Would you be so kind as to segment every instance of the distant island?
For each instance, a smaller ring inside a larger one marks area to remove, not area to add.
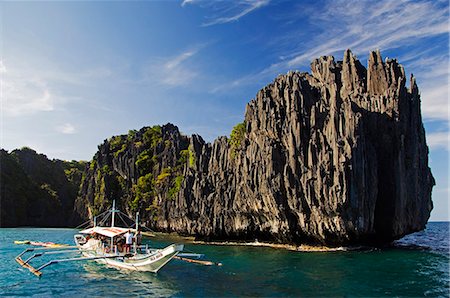
[[[212,143],[206,143],[199,135],[185,136],[172,124],[144,128],[105,140],[90,162],[50,160],[28,148],[7,152],[1,149],[1,211],[0,226],[73,226],[102,212],[115,200],[119,208],[131,215],[139,211],[146,226],[158,231],[192,235],[201,240],[265,241],[279,243],[311,244],[332,246],[366,244],[376,245],[390,242],[407,234],[424,229],[432,209],[431,191],[435,183],[428,164],[428,150],[421,116],[419,91],[413,75],[407,88],[405,70],[395,59],[382,59],[379,51],[370,52],[367,70],[350,51],[345,50],[343,61],[337,61],[331,56],[321,57],[311,62],[311,73],[290,72],[280,76],[258,92],[255,98],[247,104],[244,121],[234,127],[229,137],[220,137]]]
[[[72,226],[82,220],[74,211],[74,203],[78,193],[86,163],[82,161],[73,161],[49,160],[44,154],[39,154],[31,148],[26,147],[14,150],[10,153],[0,148],[0,227],[34,226],[41,227],[63,227]]]

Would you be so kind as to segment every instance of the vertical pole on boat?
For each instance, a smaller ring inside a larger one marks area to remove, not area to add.
[[[139,212],[137,212],[136,215],[136,220],[135,224],[136,230],[135,229],[134,249],[135,255],[137,252],[137,248],[136,250],[137,242],[137,237],[139,226]]]
[[[114,227],[115,221],[115,211],[116,213],[115,206],[115,200],[113,200],[112,211],[111,209],[112,214],[111,227]]]
[[[113,203],[111,213],[112,211],[111,227],[114,227],[115,223],[115,215],[116,211],[115,204],[115,200],[113,200]],[[111,253],[113,249],[113,242],[114,244],[113,238],[115,237],[111,237],[110,249]]]
[[[94,216],[94,225],[92,226],[96,227],[96,216]]]
[[[136,215],[135,225],[136,227],[136,234],[139,228],[139,212],[137,212]]]

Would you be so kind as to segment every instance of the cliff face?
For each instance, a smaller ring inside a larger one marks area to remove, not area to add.
[[[79,216],[73,213],[74,202],[77,195],[82,173],[85,165],[81,162],[69,162],[57,160],[49,160],[45,155],[39,154],[28,148],[23,148],[9,153],[4,150],[0,150],[0,158],[1,162],[0,171],[0,204],[1,208],[0,221],[0,227],[33,226],[56,227],[67,227],[80,220]]]
[[[348,49],[342,61],[336,62],[333,57],[322,57],[311,62],[311,74],[294,72],[279,76],[274,82],[263,88],[247,106],[244,123],[236,126],[230,139],[221,136],[211,144],[205,143],[200,136],[182,137],[176,127],[169,124],[162,127],[146,128],[107,140],[102,145],[87,170],[76,206],[78,213],[85,217],[109,206],[112,199],[116,199],[121,207],[130,213],[139,210],[149,226],[160,231],[174,231],[207,239],[256,239],[280,242],[313,243],[332,245],[388,242],[424,228],[432,209],[431,192],[434,181],[428,165],[428,153],[421,116],[419,92],[413,76],[407,89],[404,68],[393,59],[383,62],[379,52],[371,52],[366,70]]]

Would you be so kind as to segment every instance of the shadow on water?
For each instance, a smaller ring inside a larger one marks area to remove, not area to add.
[[[37,279],[25,269],[21,268],[12,258],[25,248],[11,243],[15,240],[24,239],[71,243],[74,231],[69,229],[0,229],[0,247],[4,262],[4,269],[0,273],[0,295],[7,296],[35,295],[40,296],[141,296],[164,297],[209,296],[291,296],[299,297],[328,296],[449,296],[449,283],[448,222],[447,225],[430,224],[425,232],[413,234],[395,243],[393,247],[381,250],[338,252],[297,252],[261,247],[215,246],[210,245],[186,243],[186,249],[205,254],[207,258],[217,262],[222,262],[223,266],[204,266],[186,263],[179,260],[172,261],[157,274],[122,271],[92,262],[56,265],[45,272],[41,279]],[[151,244],[161,247],[172,241],[172,239],[151,239]]]

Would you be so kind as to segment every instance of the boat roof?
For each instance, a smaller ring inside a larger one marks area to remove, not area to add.
[[[132,229],[127,228],[117,227],[105,227],[95,226],[97,227],[93,227],[80,231],[80,233],[85,234],[91,234],[95,233],[108,237],[114,237],[123,234]]]

